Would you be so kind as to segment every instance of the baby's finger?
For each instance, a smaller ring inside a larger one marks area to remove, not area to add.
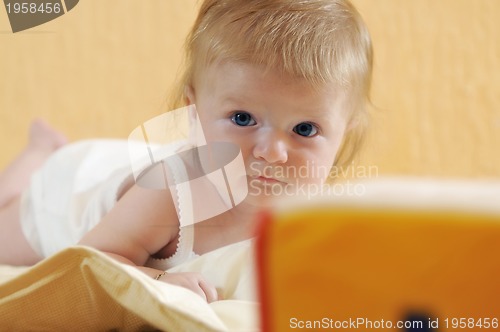
[[[198,283],[199,286],[203,291],[205,295],[207,302],[210,303],[218,300],[218,295],[217,291],[215,287],[208,283],[203,279],[200,279]]]

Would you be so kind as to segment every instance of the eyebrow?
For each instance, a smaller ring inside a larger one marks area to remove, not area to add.
[[[304,114],[306,118],[322,120],[327,119],[332,119],[334,115],[335,111],[331,109],[323,108],[318,108],[314,109],[310,109]]]
[[[221,104],[224,106],[232,108],[235,107],[239,108],[237,107],[245,108],[248,103],[247,98],[236,97],[232,96],[223,96],[221,99]]]
[[[321,106],[307,107],[301,108],[302,112],[301,117],[305,119],[305,121],[312,121],[310,122],[329,120],[333,119],[336,112],[332,108],[326,107],[329,105],[323,105]],[[248,103],[247,101],[248,97],[239,95],[239,96],[230,95],[226,95],[221,98],[223,105],[229,105],[230,107],[239,106],[244,110]],[[339,108],[337,111],[338,112],[342,111]]]
[[[244,101],[241,99],[247,99],[246,97],[244,98],[241,97],[241,94],[240,96],[236,96],[232,94],[230,95],[226,95],[221,97],[222,102],[227,103],[225,102],[234,103],[240,103]]]

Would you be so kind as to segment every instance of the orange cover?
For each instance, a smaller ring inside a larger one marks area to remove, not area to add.
[[[290,212],[265,215],[262,221],[257,244],[258,280],[262,310],[262,331],[288,331],[292,329],[328,329],[368,331],[372,330],[421,331],[446,331],[450,330],[487,331],[500,330],[498,323],[500,316],[500,216],[472,213],[399,209],[393,210],[369,208],[336,208],[325,206],[312,206]]]

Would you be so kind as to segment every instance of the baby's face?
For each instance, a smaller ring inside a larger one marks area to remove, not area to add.
[[[194,86],[188,91],[188,97],[196,106],[207,141],[230,141],[240,146],[245,163],[249,189],[249,195],[262,196],[292,196],[319,189],[326,180],[342,141],[347,125],[347,111],[345,107],[345,98],[333,89],[316,90],[311,87],[306,82],[285,77],[275,72],[265,72],[259,67],[247,64],[226,62],[212,65],[207,68],[195,78]]]

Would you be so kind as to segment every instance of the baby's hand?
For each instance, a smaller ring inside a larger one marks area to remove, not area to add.
[[[201,274],[192,272],[182,272],[180,273],[168,273],[162,274],[157,277],[157,280],[171,284],[180,286],[189,289],[193,291],[204,298],[208,303],[218,300],[218,296],[216,288],[205,280]]]

